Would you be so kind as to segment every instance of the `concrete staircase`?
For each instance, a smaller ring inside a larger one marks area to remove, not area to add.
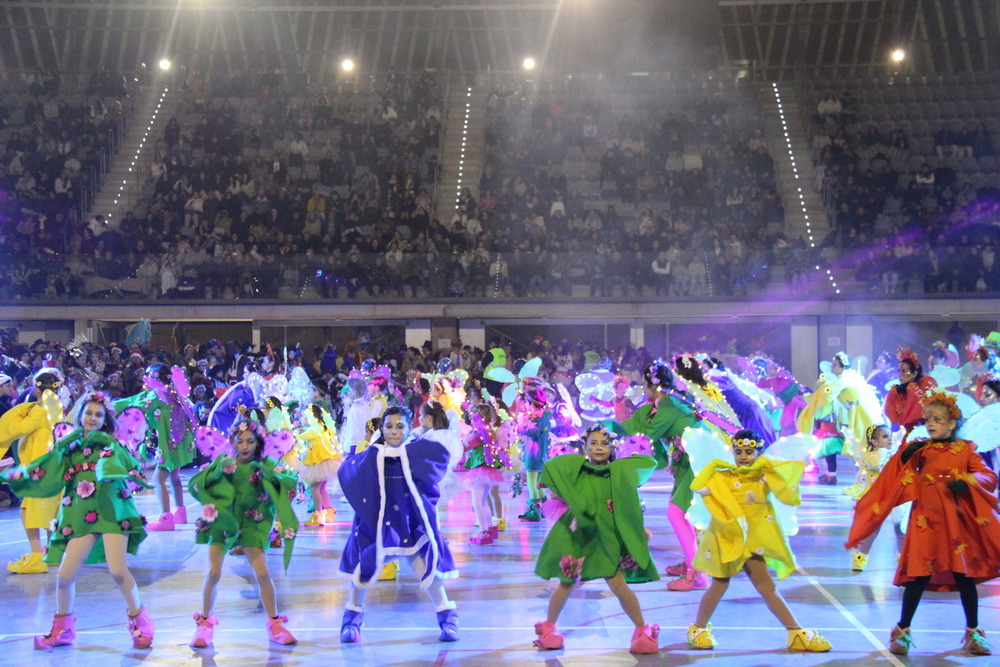
[[[791,86],[784,84],[768,84],[762,92],[762,102],[766,140],[770,154],[774,159],[778,194],[785,208],[785,234],[790,240],[801,237],[809,244],[814,243],[818,245],[829,233],[831,226],[827,210],[820,193],[815,192],[812,187],[814,171],[810,137],[802,116],[799,102]]]
[[[126,211],[134,210],[141,198],[145,187],[150,179],[150,166],[154,157],[156,140],[161,137],[168,120],[173,114],[176,104],[172,87],[151,85],[143,89],[135,106],[131,120],[120,145],[119,151],[112,159],[109,171],[105,174],[101,189],[97,194],[89,213],[92,216],[100,214],[110,221],[121,221]]]
[[[434,217],[448,227],[456,209],[456,202],[463,188],[468,188],[474,197],[478,197],[478,187],[483,163],[485,146],[486,102],[487,93],[484,85],[470,86],[454,86],[449,92],[445,110],[446,116],[443,127],[444,141],[439,161],[440,175],[436,190]]]

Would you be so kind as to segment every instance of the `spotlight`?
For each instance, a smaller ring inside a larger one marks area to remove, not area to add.
[[[166,58],[161,58],[158,63],[159,69],[163,71],[171,70],[172,65],[171,59]]]
[[[522,65],[523,69],[528,70],[533,70],[536,66],[536,62],[534,58],[529,56],[523,59]]]
[[[891,51],[891,58],[894,62],[898,63],[902,61],[906,58],[906,52],[902,49],[898,48]]]
[[[350,72],[354,70],[355,66],[354,61],[350,58],[344,58],[341,63],[341,69],[345,72]]]

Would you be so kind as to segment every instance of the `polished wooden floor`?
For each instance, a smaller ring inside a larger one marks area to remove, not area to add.
[[[1000,664],[1000,658],[971,658],[959,650],[964,621],[956,594],[926,594],[914,622],[914,651],[905,659],[883,650],[890,629],[898,618],[901,591],[891,584],[895,564],[892,534],[878,537],[867,572],[852,574],[843,546],[852,502],[840,492],[854,476],[842,471],[840,487],[804,485],[800,533],[791,540],[802,571],[778,584],[803,626],[821,631],[835,646],[829,654],[791,654],[784,649],[785,633],[743,576],[735,580],[713,620],[719,649],[699,652],[686,647],[685,632],[694,615],[701,593],[676,593],[665,590],[665,581],[635,586],[649,622],[661,625],[660,654],[636,657],[627,651],[632,628],[603,582],[591,582],[579,588],[567,605],[559,624],[566,637],[566,649],[543,653],[532,648],[533,624],[543,619],[551,584],[533,575],[533,557],[546,533],[547,525],[520,523],[514,518],[496,545],[467,546],[473,522],[467,494],[454,499],[441,517],[462,575],[448,584],[449,594],[458,604],[461,638],[456,644],[438,643],[434,610],[405,565],[398,581],[380,583],[370,591],[361,643],[341,646],[338,634],[347,585],[335,576],[339,555],[352,514],[347,505],[338,503],[338,522],[332,526],[302,530],[288,574],[282,574],[278,553],[269,556],[282,612],[300,643],[292,647],[269,646],[250,568],[242,557],[227,558],[216,611],[219,621],[212,649],[197,651],[188,647],[194,628],[192,614],[198,610],[208,550],[193,543],[193,525],[183,525],[175,532],[151,533],[130,565],[157,626],[153,649],[134,651],[126,630],[124,605],[104,568],[85,566],[78,580],[76,645],[48,651],[33,651],[32,635],[47,632],[54,607],[55,568],[49,575],[0,575],[0,665],[193,665],[483,665],[508,664],[585,665],[841,665],[917,665]],[[653,551],[661,569],[681,556],[664,516],[670,481],[662,472],[644,489],[647,525],[654,532]],[[15,510],[0,511],[0,561],[13,560],[27,549]],[[1000,583],[980,585],[981,624],[991,638],[999,630],[998,597]],[[142,511],[155,515],[156,499],[148,495],[138,498]],[[509,517],[523,510],[523,499],[509,500]],[[189,510],[193,520],[199,506],[191,504]]]

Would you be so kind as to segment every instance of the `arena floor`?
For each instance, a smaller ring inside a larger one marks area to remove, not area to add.
[[[300,642],[292,647],[269,646],[249,564],[240,557],[227,558],[216,611],[219,620],[213,648],[198,651],[188,647],[194,628],[192,614],[198,610],[208,550],[193,543],[193,524],[171,533],[151,533],[130,565],[157,626],[153,649],[131,650],[122,600],[102,566],[85,566],[78,581],[76,645],[48,651],[33,651],[32,635],[47,632],[54,607],[55,569],[49,575],[2,575],[0,618],[0,663],[11,665],[107,666],[150,665],[406,665],[669,665],[710,664],[714,666],[817,665],[987,665],[997,658],[968,657],[960,649],[964,621],[956,594],[926,594],[914,621],[914,651],[905,659],[889,654],[883,647],[898,616],[901,591],[891,584],[895,563],[891,533],[876,540],[868,570],[860,575],[849,570],[850,557],[843,548],[852,502],[840,492],[854,475],[841,471],[839,488],[805,484],[799,516],[802,531],[790,540],[802,570],[778,585],[802,626],[818,630],[834,644],[828,654],[791,654],[784,649],[785,634],[744,576],[735,580],[712,621],[720,647],[713,651],[693,651],[685,644],[685,631],[694,616],[701,594],[667,592],[664,581],[635,586],[648,622],[661,625],[659,655],[635,656],[627,651],[632,628],[604,582],[590,582],[576,590],[558,623],[566,638],[566,649],[542,653],[532,648],[533,624],[543,619],[551,584],[533,575],[533,558],[546,534],[547,525],[512,522],[497,544],[476,547],[465,544],[473,522],[467,494],[454,499],[441,518],[460,569],[461,578],[448,582],[449,595],[458,603],[461,640],[452,644],[439,643],[433,608],[404,564],[399,581],[378,583],[369,593],[361,643],[341,646],[338,634],[347,585],[336,577],[339,551],[352,515],[347,504],[338,504],[338,521],[333,527],[302,529],[288,575],[282,574],[277,552],[270,556],[281,612],[291,617],[288,626]],[[653,554],[662,569],[681,557],[664,515],[671,479],[660,472],[644,490],[647,526],[653,531]],[[15,510],[0,511],[0,561],[13,560],[27,549]],[[981,625],[989,635],[997,636],[999,583],[980,585]],[[139,497],[140,509],[152,515],[157,511],[153,495]],[[509,516],[524,510],[520,500],[509,502]],[[199,506],[190,504],[192,519]]]

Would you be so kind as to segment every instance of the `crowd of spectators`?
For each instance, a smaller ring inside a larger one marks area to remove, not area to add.
[[[877,123],[868,105],[861,106],[848,90],[839,95],[828,91],[818,103],[812,121],[815,170],[814,188],[823,193],[836,227],[825,245],[837,248],[842,266],[855,269],[855,278],[865,290],[878,293],[956,293],[995,292],[1000,290],[1000,265],[995,261],[1000,235],[994,222],[1000,201],[1000,180],[987,180],[978,168],[994,160],[992,136],[980,118],[919,120],[930,132],[915,141],[900,118]]]

